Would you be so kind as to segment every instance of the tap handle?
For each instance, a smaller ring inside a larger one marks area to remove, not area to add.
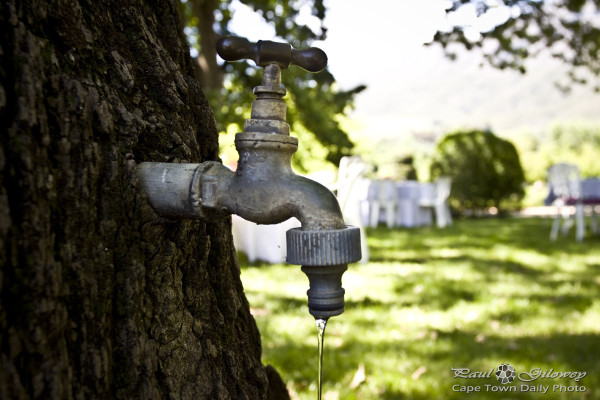
[[[310,72],[318,72],[324,69],[327,65],[327,56],[324,51],[318,48],[310,48],[302,50],[293,49],[290,44],[259,40],[257,43],[252,43],[244,38],[229,36],[219,39],[216,46],[219,56],[228,61],[235,61],[243,59],[251,59],[259,66],[263,67],[272,64],[277,64],[282,68],[286,68],[290,65],[296,65]]]

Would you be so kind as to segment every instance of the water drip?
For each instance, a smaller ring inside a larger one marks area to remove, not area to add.
[[[322,380],[323,364],[324,342],[325,330],[328,319],[315,319],[316,323],[318,342],[318,383],[317,387],[318,395],[318,400],[321,400],[322,394]]]

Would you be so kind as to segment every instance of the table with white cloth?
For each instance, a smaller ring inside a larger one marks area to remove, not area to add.
[[[582,200],[584,204],[591,205],[600,205],[600,178],[596,177],[594,178],[589,178],[581,180],[581,190]]]
[[[368,185],[366,198],[364,202],[365,206],[361,209],[363,224],[373,227],[381,223],[386,223],[388,227],[396,226],[409,227],[430,226],[433,222],[433,212],[431,208],[421,206],[425,201],[435,198],[435,185],[431,183],[425,183],[412,180],[401,181],[381,180],[371,180]]]
[[[568,196],[563,196],[558,198],[555,192],[555,188],[549,182],[549,191],[544,203],[547,205],[552,205],[557,201],[561,201],[568,205],[572,205],[580,201],[583,205],[600,206],[600,178],[596,177],[592,178],[588,178],[578,181],[573,190],[573,193],[569,192]]]
[[[422,200],[432,198],[435,196],[433,183],[423,183],[415,181],[401,181],[396,183],[397,199],[396,222],[396,226],[409,227],[428,226],[433,224],[432,209],[420,207]]]

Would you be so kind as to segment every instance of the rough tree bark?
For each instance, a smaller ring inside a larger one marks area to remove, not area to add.
[[[169,221],[158,217],[138,190],[135,167],[141,161],[198,162],[217,159],[217,134],[212,114],[194,74],[175,0],[122,0],[118,1],[68,0],[4,0],[0,5],[0,399],[253,399],[288,398],[278,374],[260,363],[260,337],[242,289],[230,231],[230,222]]]

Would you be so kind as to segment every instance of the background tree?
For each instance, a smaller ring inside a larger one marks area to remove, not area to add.
[[[200,68],[200,79],[215,112],[219,132],[225,132],[232,123],[241,131],[245,119],[249,117],[250,105],[253,99],[252,88],[260,84],[261,73],[250,61],[242,61],[219,66],[214,48],[219,37],[230,35],[229,24],[233,15],[231,2],[224,0],[189,0],[181,4],[186,23],[186,31],[191,39],[191,44],[197,54],[197,61]],[[295,166],[306,172],[305,158],[312,156],[308,143],[315,142],[324,149],[326,160],[337,166],[341,157],[351,154],[354,145],[340,125],[339,119],[353,103],[354,96],[366,87],[361,86],[345,91],[336,87],[333,75],[327,70],[314,74],[292,66],[282,74],[282,81],[288,92],[288,121],[294,134],[300,137],[303,144],[294,158]],[[323,40],[326,36],[326,29],[323,25],[326,9],[322,0],[296,1],[281,2],[273,0],[243,0],[239,2],[251,8],[274,28],[276,36],[298,48],[310,47],[315,40]],[[298,18],[303,9],[309,9],[320,25],[319,29],[312,28],[301,22]]]
[[[452,178],[452,186],[450,198],[451,205],[460,211],[471,210],[482,210],[493,206],[502,211],[508,208],[516,208],[523,195],[524,176],[519,157],[514,145],[510,142],[495,136],[492,132],[476,131],[465,131],[448,134],[437,145],[431,166],[430,174],[433,180],[441,176],[448,176]]]
[[[513,68],[525,72],[525,60],[544,49],[548,49],[552,55],[570,66],[569,81],[592,85],[596,91],[600,91],[600,23],[598,17],[600,0],[556,0],[550,1],[528,0],[453,0],[452,5],[447,11],[450,22],[453,15],[466,12],[476,14],[480,21],[486,20],[494,22],[491,26],[489,21],[482,31],[467,25],[453,24],[450,30],[437,32],[433,41],[442,45],[451,57],[457,56],[450,45],[454,43],[462,44],[468,50],[477,48],[482,50],[484,58],[493,66],[499,68]],[[561,89],[568,90],[569,85],[556,83]]]
[[[289,397],[275,371],[262,366],[259,334],[243,292],[232,241],[230,220],[214,223],[163,220],[155,214],[137,188],[136,164],[143,161],[198,162],[217,159],[217,133],[213,115],[195,75],[175,0],[122,0],[115,2],[76,0],[5,0],[0,7],[0,399],[260,399]]]
[[[568,162],[577,165],[583,178],[600,176],[600,126],[588,123],[573,123],[566,123],[556,124],[549,129],[548,133],[541,135],[521,132],[513,134],[510,139],[516,146],[521,157],[526,163],[526,177],[529,182],[534,182],[538,180],[546,181],[548,168],[553,164],[561,162]]]

